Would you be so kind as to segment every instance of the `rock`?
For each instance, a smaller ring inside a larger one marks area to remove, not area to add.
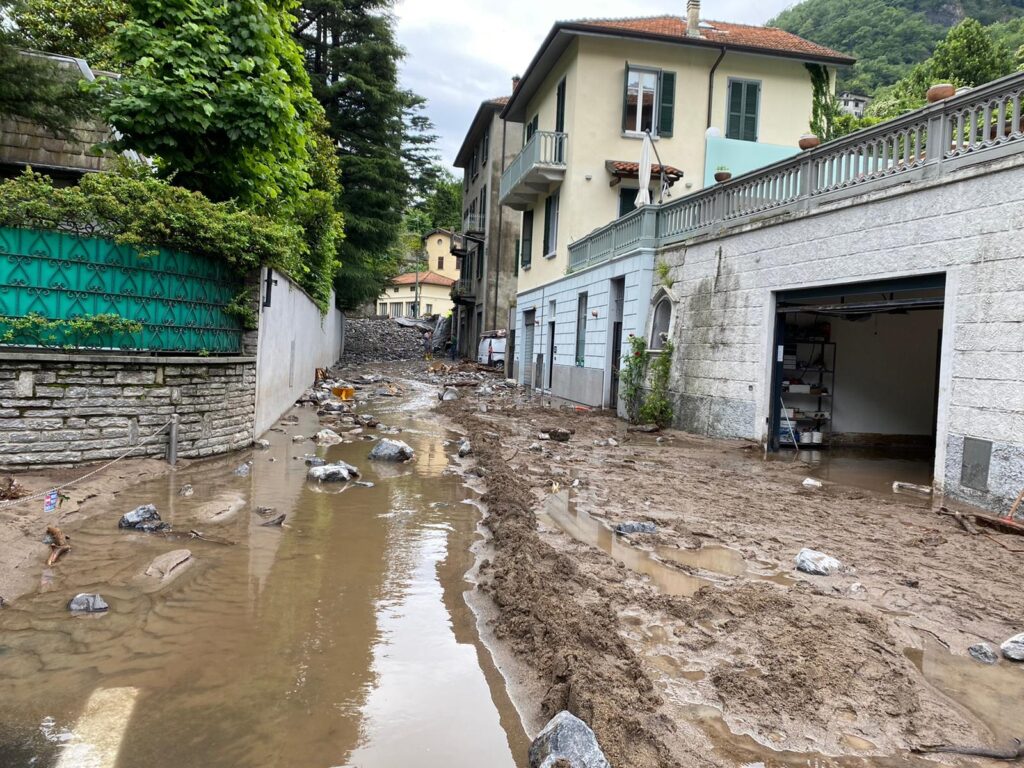
[[[560,442],[568,442],[571,436],[572,432],[569,430],[561,428],[555,428],[547,431],[548,438],[553,441]]]
[[[654,523],[648,522],[630,522],[626,523],[620,523],[615,526],[614,531],[618,534],[635,534],[639,533],[652,534],[657,532],[657,527]]]
[[[161,520],[155,506],[151,504],[147,504],[136,508],[136,509],[122,516],[118,524],[118,528],[125,529],[144,530],[148,531],[155,530],[165,530],[158,525],[170,527],[169,524],[164,523],[156,524]]]
[[[304,442],[306,439],[306,437],[302,435],[295,435],[292,439],[293,443]]]
[[[458,452],[459,457],[466,457],[472,453],[472,448],[471,443],[468,439],[464,439],[459,443]]]
[[[584,722],[567,711],[562,711],[553,718],[538,735],[529,748],[529,768],[560,768],[567,765],[571,768],[611,768],[599,745],[594,732]]]
[[[389,385],[385,385],[377,388],[373,391],[374,396],[381,397],[393,397],[398,394],[397,390]]]
[[[1011,661],[1024,662],[1024,632],[1009,639],[1000,646],[1003,656]]]
[[[990,665],[997,663],[998,657],[994,649],[986,643],[979,643],[969,647],[968,650],[969,655],[979,662]]]
[[[305,459],[305,465],[312,467],[318,467],[326,465],[327,463],[325,459],[315,456],[306,456]]]
[[[109,610],[109,606],[103,598],[98,594],[81,593],[77,595],[69,601],[68,606],[69,611],[77,613],[101,613]]]
[[[183,484],[179,490],[179,495],[183,497],[190,497],[194,494],[194,490],[192,484]]]
[[[615,438],[611,437],[610,436],[607,440],[607,445],[610,447],[616,447],[620,444],[618,442]]]
[[[365,481],[357,481],[355,484],[356,486],[364,488],[372,488],[376,486],[373,482]]]
[[[312,467],[307,474],[307,479],[319,482],[347,482],[355,478],[359,477],[359,470],[355,467],[345,462],[341,461],[335,463]]]
[[[403,327],[390,318],[346,318],[344,363],[349,364],[371,363],[401,360],[417,360],[423,358],[422,331],[415,327]],[[373,384],[382,380],[381,375],[365,374],[355,378],[357,382],[364,384]]]
[[[441,401],[455,401],[459,399],[459,394],[457,389],[453,387],[446,387],[439,397]]]
[[[839,572],[843,568],[842,564],[838,559],[817,551],[804,547],[795,558],[796,567],[799,571],[813,575],[829,576]]]
[[[819,489],[823,487],[823,483],[819,480],[812,478],[806,478],[802,483],[803,487],[810,489]]]
[[[655,442],[660,445],[664,443],[665,442],[665,438],[660,436],[656,438]]]
[[[253,462],[249,461],[244,463],[235,469],[234,474],[240,477],[248,477],[250,474]]]
[[[258,439],[253,442],[253,447],[263,450],[268,450],[271,446],[269,441],[264,439]]]
[[[276,512],[276,508],[270,507],[265,507],[261,506],[255,508],[254,512],[259,516],[264,517],[268,517]]]
[[[631,425],[626,429],[631,432],[654,433],[660,431],[660,428],[655,424],[643,424],[639,425]]]
[[[315,435],[314,440],[320,445],[335,445],[341,442],[343,438],[331,429],[323,429]]]
[[[261,527],[281,527],[284,523],[286,519],[286,514],[282,514],[277,517],[271,520],[261,523]]]
[[[539,443],[535,442],[528,447],[529,452],[530,451],[539,453],[543,451],[543,447]]]
[[[181,549],[165,553],[156,557],[145,571],[145,575],[157,580],[162,584],[168,583],[179,575],[190,565],[192,554],[188,549]]]
[[[369,460],[400,462],[411,460],[414,456],[414,452],[412,448],[404,442],[385,438],[375,444],[368,456]]]

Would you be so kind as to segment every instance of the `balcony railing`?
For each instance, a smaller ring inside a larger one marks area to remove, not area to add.
[[[479,214],[468,214],[463,217],[462,232],[468,234],[481,235],[485,232],[486,224],[486,216]]]
[[[500,203],[518,210],[524,210],[532,205],[542,196],[547,195],[553,185],[559,183],[564,177],[566,166],[568,134],[560,132],[536,131],[502,175],[499,187]]]
[[[835,140],[812,150],[668,203],[639,209],[595,231],[569,246],[569,270],[573,271],[647,247],[659,248],[696,236],[716,233],[727,228],[771,215],[808,210],[826,203],[892,185],[932,178],[956,169],[1024,151],[1024,74],[1017,73],[908,114]]]

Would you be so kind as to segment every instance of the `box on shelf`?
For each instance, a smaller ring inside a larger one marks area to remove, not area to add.
[[[811,386],[807,384],[790,384],[788,391],[793,394],[810,394],[811,390]]]

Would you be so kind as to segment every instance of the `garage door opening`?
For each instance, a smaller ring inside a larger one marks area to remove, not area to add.
[[[797,451],[803,460],[816,465],[825,478],[883,489],[896,480],[931,486],[935,454],[945,286],[944,274],[907,279],[861,283],[778,293],[777,308],[770,444],[774,452]]]

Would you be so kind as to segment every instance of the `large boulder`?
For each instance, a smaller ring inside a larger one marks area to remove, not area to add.
[[[446,387],[439,397],[443,401],[455,401],[459,399],[459,394],[457,389],[453,387]]]
[[[150,532],[155,532],[169,530],[171,526],[165,522],[160,522],[160,516],[152,503],[138,507],[122,516],[118,524],[118,528]]]
[[[69,601],[68,610],[75,613],[99,613],[106,612],[110,607],[103,598],[97,594],[82,593],[77,595]]]
[[[616,525],[614,529],[617,534],[636,534],[640,533],[647,534],[653,534],[657,532],[657,527],[654,523],[648,522],[629,522],[627,523],[620,523]]]
[[[1024,662],[1024,632],[1009,639],[1001,645],[1001,650],[1004,657],[1012,661],[1020,662]]]
[[[325,428],[317,433],[313,439],[320,445],[335,445],[342,442],[342,437],[332,430]]]
[[[472,453],[472,448],[471,443],[468,438],[463,438],[460,442],[458,448],[458,453],[459,457],[466,457]]]
[[[369,460],[381,461],[402,462],[410,460],[414,457],[414,451],[409,445],[401,441],[385,438],[376,443],[373,447],[368,456]]]
[[[307,474],[307,479],[319,482],[347,482],[360,476],[358,468],[342,461],[334,463],[311,467]]]
[[[998,657],[993,648],[988,643],[979,643],[969,647],[968,652],[971,657],[982,663],[991,665],[997,663]]]
[[[797,555],[795,561],[797,570],[812,575],[830,576],[840,572],[843,566],[839,560],[826,554],[805,547]]]
[[[544,728],[530,746],[528,755],[530,768],[553,768],[567,764],[571,768],[612,768],[604,755],[592,730],[587,724],[567,711],[561,711]]]

